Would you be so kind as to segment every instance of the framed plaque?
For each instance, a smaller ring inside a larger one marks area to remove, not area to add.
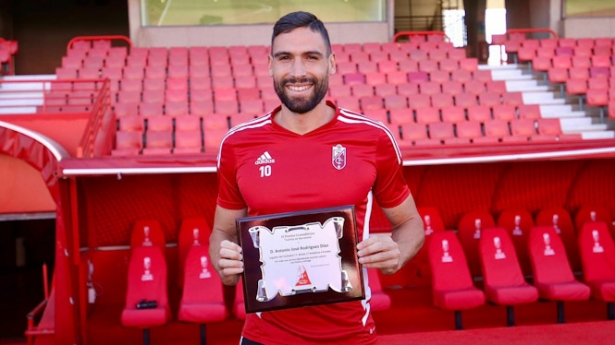
[[[355,300],[365,298],[362,273],[358,258],[356,246],[358,239],[354,206],[322,209],[300,212],[241,218],[236,221],[238,236],[243,252],[244,265],[243,284],[245,307],[247,313],[257,312]]]

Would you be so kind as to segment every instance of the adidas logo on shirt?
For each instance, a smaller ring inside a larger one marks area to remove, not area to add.
[[[272,158],[268,151],[266,151],[256,160],[255,165],[258,165],[275,163],[275,159]]]

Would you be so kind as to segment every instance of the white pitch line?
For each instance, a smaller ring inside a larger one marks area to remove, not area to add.
[[[163,11],[159,20],[157,26],[161,26],[164,19],[166,15],[171,4],[172,0],[167,0],[167,3],[164,10]]]

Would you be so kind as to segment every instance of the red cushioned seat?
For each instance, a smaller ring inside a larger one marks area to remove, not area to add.
[[[612,237],[615,238],[615,231],[613,230],[611,214],[608,208],[604,206],[590,205],[583,205],[577,212],[574,218],[575,228],[578,232],[583,227],[584,223],[589,222],[604,222],[606,223]]]
[[[481,276],[481,269],[479,255],[479,243],[484,229],[495,227],[495,222],[491,214],[486,211],[471,211],[464,214],[459,221],[458,226],[458,236],[467,258],[470,271],[474,277]]]
[[[536,225],[541,226],[552,226],[561,238],[565,246],[567,255],[571,264],[573,271],[580,271],[581,267],[577,241],[577,237],[572,220],[568,211],[560,207],[554,207],[543,209],[536,215]]]
[[[223,286],[219,276],[212,265],[208,252],[209,246],[205,244],[193,244],[190,247],[184,262],[184,270],[183,291],[178,314],[178,319],[181,321],[193,322],[201,324],[220,321],[224,320],[228,314],[224,301]]]
[[[485,303],[485,294],[474,286],[469,270],[464,252],[454,232],[450,231],[441,231],[433,234],[428,249],[430,266],[432,273],[433,302],[436,307],[446,310],[452,310],[456,312],[456,329],[462,329],[460,310],[466,310],[480,306]]]
[[[584,224],[579,236],[579,246],[583,268],[583,280],[591,289],[591,295],[593,299],[599,300],[607,302],[607,319],[615,319],[615,312],[613,304],[615,300],[615,244],[609,233],[606,223],[602,222],[588,222]]]
[[[483,274],[485,290],[487,300],[493,303],[507,306],[508,312],[508,326],[514,325],[514,312],[511,306],[522,304],[531,303],[537,301],[538,297],[538,293],[537,289],[526,282],[522,273],[512,241],[504,228],[488,228],[481,232],[481,237],[479,241],[480,260]]]
[[[511,237],[515,247],[523,273],[528,276],[531,272],[531,267],[528,252],[528,239],[529,233],[534,224],[531,214],[526,209],[507,209],[501,213],[497,220],[497,226],[506,229]]]
[[[372,311],[381,311],[389,309],[391,306],[391,298],[387,294],[383,292],[382,287],[380,280],[378,269],[367,269],[367,273],[368,281],[371,293],[370,305]]]
[[[532,228],[529,237],[529,251],[534,277],[534,283],[538,290],[541,298],[558,302],[558,323],[564,323],[563,301],[577,301],[590,299],[590,288],[586,285],[576,280],[571,270],[564,246],[560,238],[552,226],[537,226]]]
[[[139,246],[133,248],[130,259],[128,271],[127,286],[125,306],[122,312],[121,319],[122,325],[128,327],[136,327],[144,329],[163,325],[168,322],[170,315],[167,293],[167,269],[165,260],[160,249],[156,246]],[[136,305],[144,300],[149,301],[156,301],[156,307],[145,309],[138,309]]]

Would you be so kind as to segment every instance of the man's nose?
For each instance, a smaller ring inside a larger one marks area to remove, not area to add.
[[[303,62],[302,59],[295,59],[293,62],[292,70],[291,71],[291,75],[295,77],[302,77],[306,75],[305,67]]]

